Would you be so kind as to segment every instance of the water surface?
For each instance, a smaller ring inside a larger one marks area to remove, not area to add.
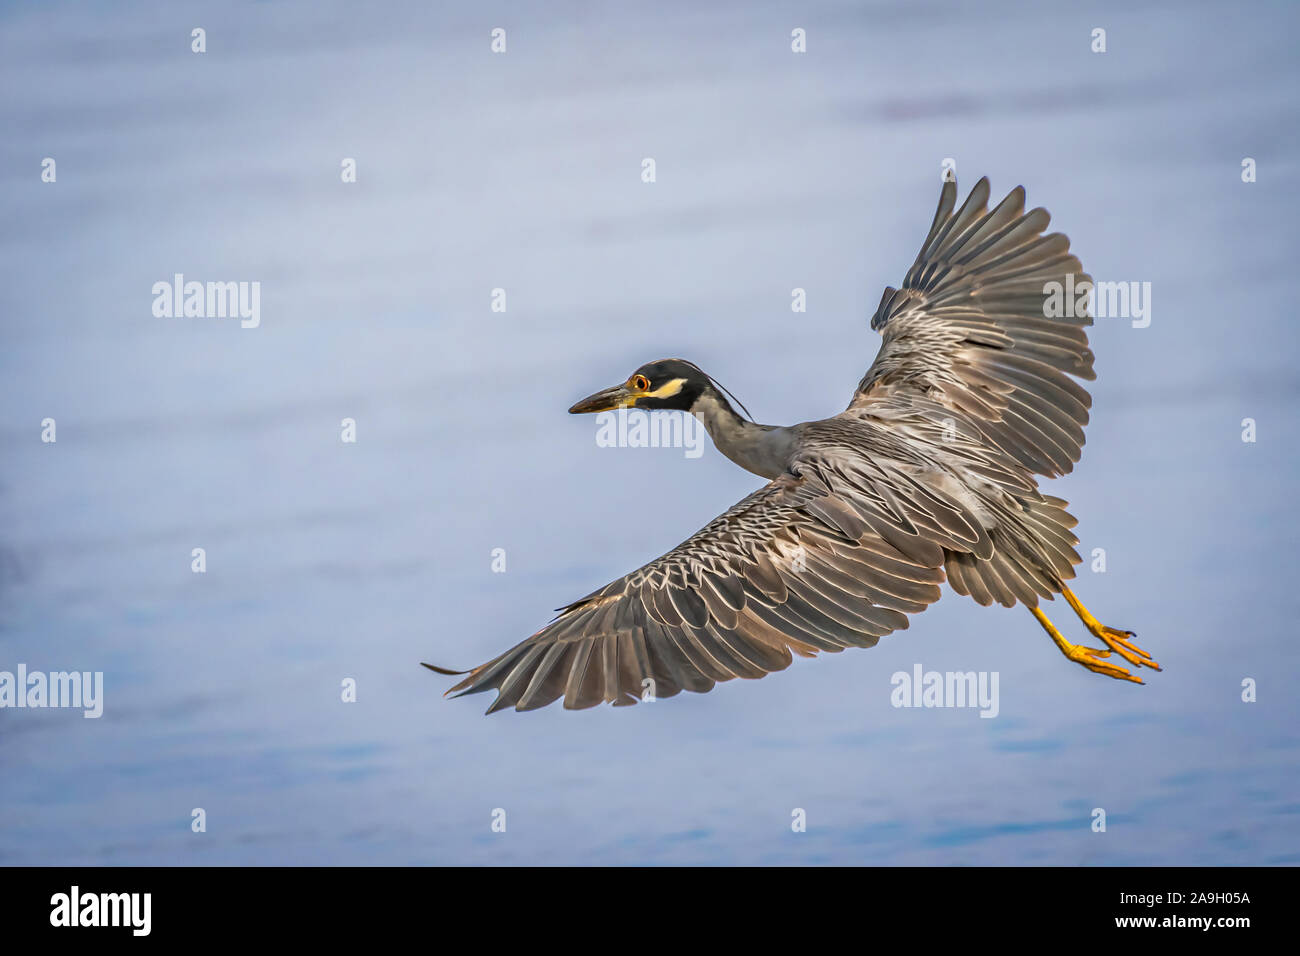
[[[1297,14],[1291,5],[1103,3],[1054,11],[1041,4],[656,4],[616,13],[583,4],[435,4],[44,5],[0,10],[0,191],[0,668],[104,671],[105,714],[0,710],[0,861],[16,864],[719,863],[1247,864],[1300,862],[1295,569],[1296,345]],[[564,414],[574,400],[665,354],[690,357],[731,387],[763,422],[830,416],[843,407],[879,341],[866,325],[885,284],[899,283],[930,221],[946,156],[966,188],[986,173],[999,195],[1022,182],[1098,278],[1153,283],[1152,323],[1099,322],[1093,418],[1081,467],[1049,490],[1071,500],[1084,554],[1105,549],[1106,573],[1084,569],[1076,590],[1106,622],[1133,628],[1167,669],[1142,688],[1093,676],[1062,659],[1029,615],[948,597],[874,649],[797,662],[785,673],[637,708],[481,716],[487,696],[449,702],[419,660],[471,667],[531,633],[559,606],[671,547],[757,485],[714,451],[597,448],[594,421]],[[151,286],[174,275],[261,282],[261,324],[153,317]],[[890,675],[923,667],[1000,673],[1000,713],[891,707]],[[488,51],[493,26],[507,28],[507,54]],[[790,53],[792,28],[807,29],[808,53]],[[342,158],[357,159],[358,182],[340,183]],[[207,53],[189,52],[193,27],[207,29]],[[57,159],[57,183],[39,181],[42,158]],[[358,442],[340,442],[341,419],[357,420]],[[1258,182],[1241,182],[1242,157],[1258,161]],[[1108,53],[1089,50],[1095,26],[1107,29]],[[207,549],[207,573],[190,573],[194,547]],[[790,312],[794,287],[807,289],[808,312]],[[1242,679],[1258,681],[1258,702],[1241,702]],[[39,441],[44,418],[57,420],[57,443]],[[207,811],[207,833],[190,832],[194,807]],[[793,809],[807,811],[808,833],[791,833]],[[494,808],[507,810],[507,833],[490,832]],[[507,312],[490,310],[492,289],[507,289]],[[656,159],[657,182],[639,180],[644,157]],[[1107,833],[1091,832],[1093,808],[1106,809]]]

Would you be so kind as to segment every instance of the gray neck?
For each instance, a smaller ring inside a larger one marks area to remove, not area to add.
[[[742,419],[722,397],[711,390],[705,390],[692,406],[691,411],[703,424],[719,451],[739,466],[764,478],[774,479],[785,471],[794,449],[794,436],[790,427],[761,425]]]

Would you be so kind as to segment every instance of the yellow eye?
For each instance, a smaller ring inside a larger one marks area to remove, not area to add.
[[[650,384],[648,379],[643,375],[638,374],[633,376],[630,383],[633,390],[641,392],[645,392],[649,390]]]

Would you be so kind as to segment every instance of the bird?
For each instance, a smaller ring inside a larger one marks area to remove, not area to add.
[[[989,209],[990,181],[982,177],[957,209],[957,182],[946,175],[932,224],[900,288],[887,287],[869,324],[882,341],[845,410],[829,418],[787,426],[759,425],[730,393],[694,363],[673,357],[644,364],[625,380],[573,404],[574,415],[623,409],[672,410],[694,414],[724,457],[768,482],[662,556],[566,606],[540,631],[470,671],[422,665],[441,674],[464,677],[445,694],[498,693],[487,712],[537,709],[562,698],[566,710],[670,698],[683,691],[702,693],[732,678],[756,679],[789,666],[794,658],[873,646],[941,597],[941,583],[982,605],[1026,606],[1066,658],[1099,675],[1142,684],[1141,669],[1161,669],[1129,630],[1101,625],[1067,585],[1081,561],[1066,500],[1039,491],[1038,479],[1067,475],[1080,458],[1092,398],[1078,382],[1095,380],[1085,297],[1078,308],[1051,308],[1050,298],[1064,287],[1083,292],[1092,286],[1064,233],[1046,233],[1051,215],[1041,207],[1026,211],[1022,185]],[[1042,609],[1060,594],[1100,646],[1069,642]]]

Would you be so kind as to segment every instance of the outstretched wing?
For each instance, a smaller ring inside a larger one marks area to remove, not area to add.
[[[473,671],[447,693],[499,692],[488,713],[514,705],[519,710],[537,709],[563,696],[566,709],[587,708],[606,700],[617,706],[636,703],[648,692],[661,699],[683,691],[706,692],[718,681],[759,677],[788,667],[794,655],[872,646],[880,636],[908,626],[907,616],[938,600],[944,578],[942,541],[971,530],[937,503],[938,518],[922,515],[904,531],[873,494],[871,485],[806,461],[796,474],[784,474],[746,498],[669,553],[567,607],[548,627]]]
[[[1084,328],[1092,323],[1085,310],[1073,308],[1089,280],[1062,233],[1043,234],[1051,218],[1042,207],[1024,213],[1024,189],[1019,186],[989,212],[989,182],[982,178],[955,214],[956,182],[945,182],[931,229],[901,288],[887,287],[870,325],[884,336],[880,351],[858,387],[848,410],[869,413],[874,406],[903,404],[922,396],[968,416],[989,441],[1031,471],[1053,477],[1068,473],[1080,456],[1091,398],[1071,377],[1093,380],[1093,358]]]

